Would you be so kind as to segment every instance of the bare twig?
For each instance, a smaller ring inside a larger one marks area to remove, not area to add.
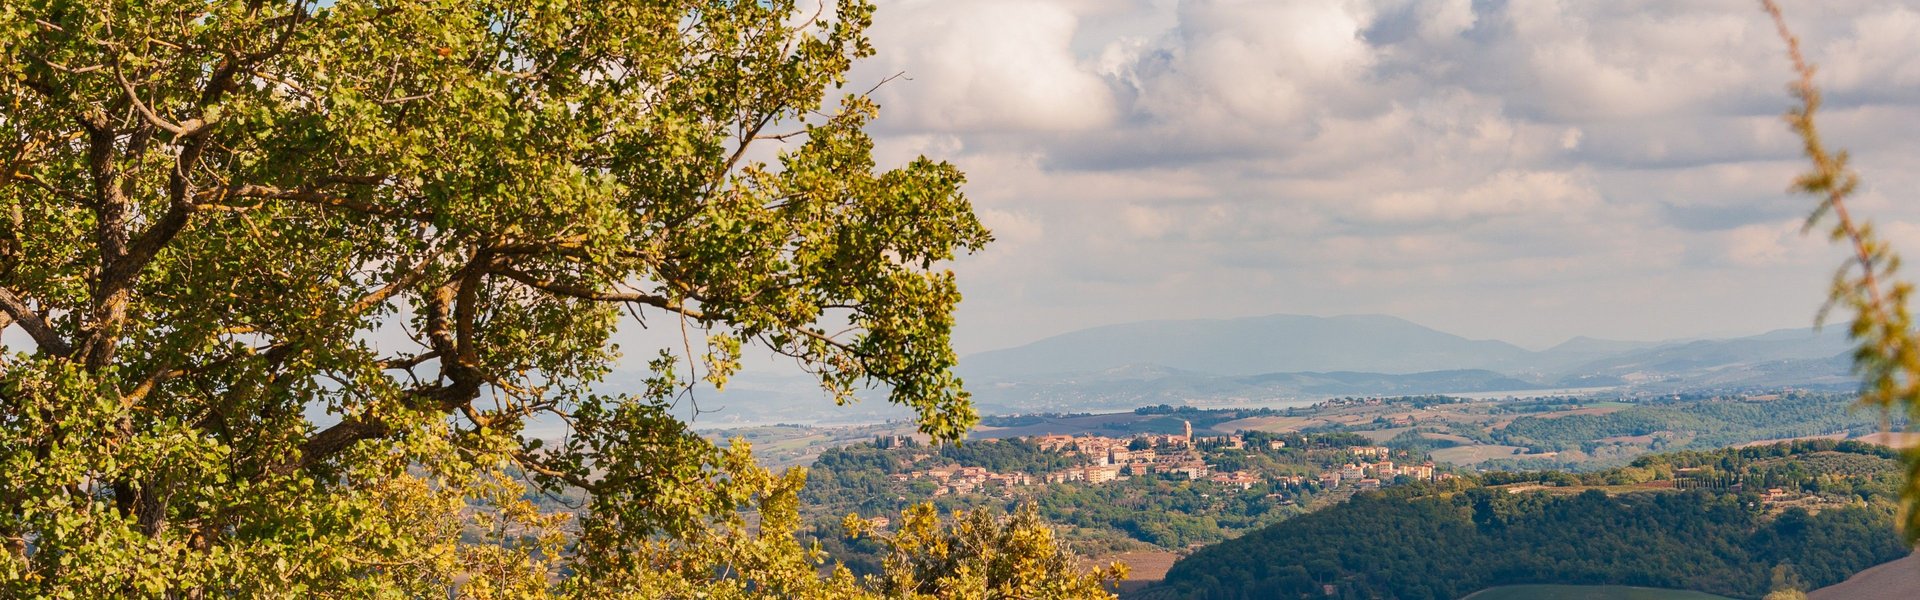
[[[1848,210],[1846,199],[1858,184],[1858,177],[1846,169],[1844,152],[1837,155],[1828,152],[1818,134],[1815,122],[1815,114],[1821,104],[1821,95],[1814,82],[1816,70],[1804,57],[1798,37],[1792,33],[1780,8],[1774,0],[1762,0],[1763,6],[1775,23],[1778,33],[1788,47],[1788,53],[1798,78],[1790,86],[1795,96],[1802,101],[1802,106],[1789,113],[1787,120],[1803,140],[1804,150],[1815,169],[1796,184],[1805,191],[1826,193],[1820,205],[1805,222],[1803,230],[1810,230],[1827,211],[1832,211],[1838,222],[1838,229],[1844,232],[1863,277],[1862,288],[1868,295],[1869,306],[1875,313],[1884,311],[1885,300],[1876,275],[1877,267],[1869,251],[1865,235]]]
[[[1829,237],[1847,245],[1852,254],[1834,277],[1828,300],[1818,315],[1822,323],[1833,306],[1843,305],[1855,312],[1848,336],[1857,343],[1853,353],[1853,371],[1862,378],[1861,402],[1881,408],[1884,428],[1890,428],[1888,416],[1898,406],[1911,417],[1920,416],[1920,337],[1916,337],[1907,300],[1913,290],[1912,284],[1893,277],[1900,260],[1887,243],[1876,236],[1870,224],[1855,218],[1846,202],[1859,185],[1859,177],[1849,169],[1847,152],[1827,150],[1814,121],[1822,99],[1814,82],[1815,68],[1806,60],[1797,37],[1791,31],[1775,0],[1762,0],[1763,9],[1772,17],[1798,77],[1789,87],[1800,103],[1785,116],[1800,140],[1813,168],[1795,179],[1793,189],[1821,198],[1805,223],[1809,230],[1830,213],[1836,222]],[[1920,449],[1905,452],[1908,476],[1903,493],[1902,529],[1910,543],[1920,537],[1920,474]]]

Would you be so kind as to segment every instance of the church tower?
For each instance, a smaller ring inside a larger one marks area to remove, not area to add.
[[[1188,420],[1183,420],[1184,428],[1184,436],[1183,440],[1190,448],[1193,443],[1191,422]]]

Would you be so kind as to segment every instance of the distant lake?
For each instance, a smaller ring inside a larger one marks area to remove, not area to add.
[[[1618,386],[1603,386],[1599,387],[1567,388],[1472,392],[1459,392],[1439,393],[1433,395],[1449,396],[1477,400],[1490,400],[1511,397],[1518,398],[1539,397],[1584,396],[1596,393],[1615,390]]]

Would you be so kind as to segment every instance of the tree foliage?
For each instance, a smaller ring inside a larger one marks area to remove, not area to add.
[[[928,504],[919,504],[904,513],[902,525],[892,534],[878,534],[857,517],[848,516],[845,527],[856,534],[877,535],[889,546],[878,588],[886,597],[925,600],[1010,600],[1032,598],[1083,598],[1107,596],[1106,585],[1125,576],[1126,567],[1116,564],[1096,569],[1084,575],[1072,575],[1080,569],[1072,555],[1060,549],[1050,529],[1032,506],[1023,506],[1002,519],[987,509],[958,512],[950,527],[942,528],[937,510]],[[1034,574],[1065,574],[1057,577]]]
[[[538,595],[846,597],[875,589],[844,574],[818,578],[818,555],[793,540],[799,472],[778,476],[754,467],[743,443],[723,451],[689,432],[668,410],[699,380],[723,386],[749,344],[793,357],[841,402],[865,385],[883,385],[935,438],[956,439],[976,418],[950,367],[954,277],[939,264],[990,240],[962,194],[958,169],[926,158],[881,171],[863,128],[878,109],[865,95],[836,93],[852,61],[869,54],[870,3],[842,0],[802,13],[794,1],[324,0],[24,0],[0,5],[0,326],[18,346],[0,354],[0,586],[3,596],[520,597]],[[653,357],[647,389],[612,397],[591,391],[621,353],[608,338],[625,316],[683,332],[685,347]],[[592,493],[577,522],[535,510],[532,493],[574,486]],[[567,426],[557,444],[524,433],[535,418]],[[1028,570],[994,576],[1074,582],[1073,575]]]

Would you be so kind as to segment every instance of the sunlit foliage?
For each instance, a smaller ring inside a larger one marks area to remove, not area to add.
[[[917,411],[921,432],[952,440],[974,422],[949,343],[957,286],[941,263],[990,240],[962,193],[956,167],[924,158],[879,170],[863,128],[878,109],[864,94],[839,91],[852,61],[869,54],[870,3],[842,0],[802,11],[793,0],[738,1],[23,0],[0,3],[0,325],[17,345],[0,363],[0,597],[105,597],[845,597],[879,592],[845,574],[820,575],[819,555],[794,541],[794,495],[804,475],[760,471],[742,443],[723,450],[689,432],[670,410],[699,381],[723,387],[749,344],[790,356],[841,402],[870,385]],[[653,357],[647,389],[606,396],[594,388],[620,354],[608,336],[630,319],[684,333],[686,343]],[[530,496],[563,489],[589,492],[579,516],[539,511]],[[987,583],[1078,577],[1038,563]],[[565,435],[543,440],[524,432],[532,420],[565,425]]]

